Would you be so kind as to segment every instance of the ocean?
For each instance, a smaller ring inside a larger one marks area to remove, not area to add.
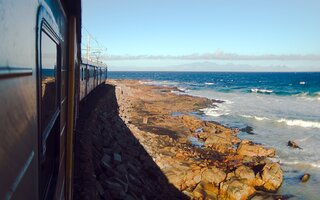
[[[143,83],[154,85],[172,86],[176,87],[181,91],[176,94],[186,94],[224,101],[215,106],[211,106],[204,108],[193,114],[205,120],[215,121],[227,126],[241,129],[249,126],[253,128],[253,134],[249,134],[245,132],[241,132],[237,135],[242,139],[248,139],[268,147],[272,147],[276,149],[278,155],[273,159],[279,162],[284,170],[284,181],[278,193],[284,195],[292,195],[292,199],[320,199],[320,192],[319,188],[320,182],[320,72],[279,73],[265,72],[266,73],[242,72],[108,72],[108,78],[117,79],[134,79],[143,80]],[[299,177],[304,173],[312,174],[310,180],[306,183],[300,183]],[[303,149],[293,149],[287,146],[289,139],[294,141]]]

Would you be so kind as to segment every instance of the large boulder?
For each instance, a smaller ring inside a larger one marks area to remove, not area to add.
[[[233,178],[231,178],[231,179],[225,182],[221,183],[220,188],[220,192],[222,199],[231,200],[244,200],[250,198],[255,192],[255,188],[247,184],[245,179]]]
[[[245,179],[246,181],[246,183],[250,184],[248,185],[253,185],[253,184],[255,180],[255,176],[254,171],[250,168],[246,166],[242,165],[236,169],[234,173],[235,173],[235,176],[240,177],[238,178]]]
[[[260,145],[254,144],[251,142],[247,140],[243,140],[239,145],[237,151],[237,152],[239,155],[248,156],[255,157],[253,156],[266,157],[274,157],[275,155],[275,149],[271,148],[266,148]]]
[[[278,190],[282,183],[283,179],[283,172],[279,164],[277,163],[268,163],[263,167],[262,171],[258,173],[256,177],[258,185],[262,189],[269,192],[275,192]]]
[[[201,179],[204,182],[208,182],[216,185],[217,186],[223,181],[224,181],[226,177],[226,173],[223,171],[215,167],[214,167],[206,169],[202,172]]]

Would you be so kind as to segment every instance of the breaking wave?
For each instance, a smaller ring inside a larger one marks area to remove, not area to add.
[[[256,88],[252,88],[251,91],[253,93],[265,93],[269,94],[273,92],[273,90],[261,89]]]
[[[283,119],[277,120],[277,122],[282,123],[284,123],[289,126],[298,126],[306,128],[319,128],[320,130],[320,122],[314,121],[295,120],[286,119],[282,118]]]
[[[320,92],[316,92],[312,93],[308,92],[303,92],[293,95],[294,96],[302,99],[309,100],[319,100],[320,102]]]
[[[297,119],[289,119],[281,118],[273,121],[280,123],[284,123],[289,126],[297,126],[305,128],[319,128],[320,130],[320,122],[316,121],[308,121]],[[254,116],[248,115],[239,115],[242,117],[250,119],[254,119],[258,121],[262,121],[267,120],[269,121],[273,119],[271,119],[267,117]]]
[[[260,121],[267,120],[271,120],[269,118],[265,117],[254,116],[246,115],[240,115],[241,117],[253,119]]]
[[[199,110],[201,111],[206,115],[210,116],[217,117],[224,115],[229,115],[228,111],[220,108],[219,107],[216,107],[212,108],[204,108]]]
[[[320,163],[318,162],[305,162],[297,160],[292,161],[288,161],[280,160],[280,163],[286,165],[297,165],[306,166],[310,166],[316,168],[320,168]]]

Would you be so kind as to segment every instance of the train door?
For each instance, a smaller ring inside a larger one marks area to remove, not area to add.
[[[57,189],[56,185],[61,183],[63,175],[59,174],[60,171],[65,171],[63,160],[65,144],[66,109],[66,80],[67,76],[65,42],[66,38],[64,29],[65,19],[63,16],[61,8],[57,6],[53,6],[52,10],[47,10],[43,7],[40,7],[38,14],[37,51],[37,74],[38,96],[38,106],[39,154],[39,195],[40,199],[50,199],[57,195]],[[58,26],[55,17],[59,17],[60,22]],[[59,196],[62,196],[63,191],[61,191]],[[52,13],[57,13],[54,17]]]

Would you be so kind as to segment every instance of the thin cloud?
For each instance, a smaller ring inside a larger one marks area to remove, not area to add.
[[[202,71],[219,72],[223,71],[224,72],[253,72],[251,71],[258,72],[304,72],[306,71],[319,72],[319,68],[310,66],[306,67],[300,67],[298,68],[286,65],[275,65],[277,64],[270,65],[253,65],[247,64],[225,63],[221,64],[208,61],[203,62],[194,62],[175,65],[165,66],[155,66],[143,67],[138,65],[126,66],[119,66],[110,64],[109,69],[112,71]]]
[[[215,53],[193,54],[175,56],[173,55],[112,55],[104,56],[105,61],[118,60],[222,60],[226,61],[231,60],[239,60],[237,61],[245,60],[250,61],[269,60],[296,61],[300,60],[305,61],[320,61],[320,54],[285,54],[277,55],[273,54],[257,55],[244,55],[232,53],[226,53],[218,49]]]

